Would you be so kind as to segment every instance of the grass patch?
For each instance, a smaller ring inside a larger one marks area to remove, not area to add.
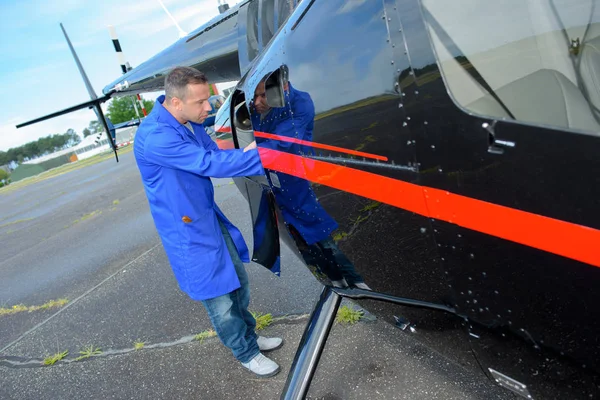
[[[360,210],[364,212],[370,211],[379,207],[382,204],[379,202],[375,201],[370,203],[362,209]]]
[[[348,238],[348,233],[346,232],[338,232],[340,233],[336,233],[333,237],[333,240],[336,242],[338,242],[345,239],[347,236]]]
[[[358,322],[362,318],[364,314],[362,311],[353,309],[348,306],[342,306],[338,311],[336,317],[336,322],[343,324],[354,324]]]
[[[271,313],[265,314],[252,312],[252,314],[256,321],[256,330],[261,330],[269,326],[273,322],[273,318]]]
[[[32,218],[24,218],[26,219],[21,219],[14,221],[10,222],[0,225],[0,228],[25,222],[32,220],[34,219]]]
[[[73,224],[78,224],[76,223],[82,222],[93,217],[97,215],[99,215],[103,212],[100,210],[96,210],[92,212],[84,215],[81,218],[74,221]]]
[[[4,307],[0,308],[0,316],[13,314],[21,312],[31,312],[41,310],[48,310],[46,309],[61,307],[68,303],[68,299],[63,298],[56,300],[52,300],[44,304],[36,306],[26,306],[22,304],[16,305],[11,306],[13,307],[6,308]]]
[[[79,361],[80,360],[89,358],[93,356],[99,355],[103,354],[100,348],[96,348],[92,345],[90,345],[90,346],[83,349],[83,350],[79,351],[80,356],[76,358],[75,357],[75,361]]]
[[[119,203],[121,202],[117,199],[115,200],[114,200],[112,204],[115,205],[121,204]]]
[[[134,349],[136,350],[140,350],[144,348],[145,344],[145,342],[138,340],[135,342],[134,343]]]
[[[66,350],[66,351],[49,356],[44,359],[43,364],[46,365],[54,365],[57,361],[61,360],[67,356],[68,354],[68,350]]]
[[[195,335],[194,338],[194,339],[199,341],[202,343],[205,339],[210,338],[216,336],[216,332],[214,330],[210,329],[211,330],[207,330]]]

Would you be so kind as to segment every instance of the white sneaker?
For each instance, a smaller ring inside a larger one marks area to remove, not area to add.
[[[272,337],[274,338],[268,338],[260,336],[257,339],[257,343],[259,347],[260,351],[269,351],[274,350],[282,346],[283,340],[282,338]]]
[[[346,288],[349,286],[345,278],[340,279],[342,280],[331,281],[333,286],[337,288]]]
[[[355,283],[354,286],[358,287],[356,288],[372,291],[372,289],[367,285],[363,282],[359,283]]]
[[[280,368],[278,364],[273,361],[265,356],[261,353],[260,353],[247,363],[241,363],[243,366],[261,377],[270,377],[275,375],[279,372]]]

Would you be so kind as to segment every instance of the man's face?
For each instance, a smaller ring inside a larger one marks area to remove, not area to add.
[[[212,108],[208,100],[210,96],[210,93],[208,84],[189,84],[187,87],[187,93],[184,99],[180,101],[180,116],[185,120],[200,124],[204,122]]]
[[[267,102],[266,95],[265,82],[260,82],[255,91],[254,98],[254,105],[257,111],[262,114],[268,111],[270,108]]]

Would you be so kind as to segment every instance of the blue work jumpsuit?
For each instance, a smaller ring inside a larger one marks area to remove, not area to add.
[[[240,231],[227,219],[215,202],[213,185],[210,178],[263,175],[264,172],[257,149],[244,152],[240,149],[221,151],[209,137],[201,125],[192,123],[194,133],[179,122],[162,104],[165,99],[164,95],[158,98],[152,111],[139,126],[134,143],[134,153],[155,225],[180,288],[194,300],[203,301],[219,337],[241,362],[247,362],[259,352],[255,341],[254,320],[246,308],[249,300],[249,292],[242,262],[250,262],[249,252]],[[241,311],[238,306],[240,302],[245,303]],[[237,308],[235,314],[229,311]]]

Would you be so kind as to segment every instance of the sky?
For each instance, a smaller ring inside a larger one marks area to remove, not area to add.
[[[122,74],[108,29],[108,24],[115,27],[126,61],[135,67],[175,42],[180,37],[177,28],[157,0],[66,0],[54,1],[32,0],[0,0],[0,13],[2,20],[0,27],[0,53],[3,57],[0,67],[0,151],[4,151],[48,135],[65,132],[71,127],[82,137],[82,131],[96,117],[93,111],[88,109],[78,111],[22,128],[16,129],[15,125],[89,100],[89,96],[59,25],[62,22],[97,96],[102,96],[102,88],[116,79]],[[218,14],[218,0],[162,0],[165,6],[183,30],[189,33]],[[161,93],[153,93],[142,97],[152,100]],[[234,6],[240,0],[228,0],[229,5]]]

